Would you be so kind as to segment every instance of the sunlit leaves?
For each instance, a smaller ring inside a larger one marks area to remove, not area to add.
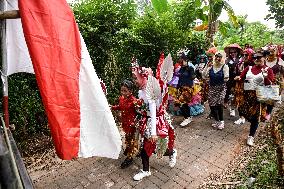
[[[245,20],[245,17],[239,18],[244,20],[241,21],[242,24],[242,28],[235,28],[232,24],[228,22],[222,23],[219,26],[219,33],[223,34],[221,35],[217,35],[217,40],[219,45],[223,47],[227,46],[228,44],[237,43],[242,46],[243,46],[247,43],[251,44],[255,49],[262,47],[270,43],[277,44],[283,44],[284,40],[281,36],[281,31],[273,32],[272,32],[264,25],[259,22],[249,23],[248,24]],[[226,33],[222,32],[223,27],[227,29]]]
[[[267,0],[266,3],[268,6],[269,4],[269,12],[271,12],[267,15],[266,19],[275,19],[276,23],[276,26],[279,28],[283,28],[284,26],[284,1],[282,0]]]
[[[155,10],[156,10],[158,14],[160,14],[167,11],[168,9],[168,4],[167,0],[151,0],[153,6]]]

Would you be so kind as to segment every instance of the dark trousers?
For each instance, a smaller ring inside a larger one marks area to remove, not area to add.
[[[190,111],[189,107],[187,103],[183,104],[180,108],[181,112],[185,119],[186,118],[190,117]]]
[[[169,135],[168,148],[164,155],[165,156],[171,156],[173,153],[175,137],[175,133],[173,128],[169,127]],[[143,147],[140,154],[142,160],[143,170],[144,171],[149,171],[150,166],[149,163],[149,157],[145,150],[144,145]],[[148,140],[144,138],[144,142],[146,140]]]
[[[259,125],[258,118],[257,117],[253,117],[250,121],[251,125],[250,126],[250,131],[249,136],[250,136],[254,137],[256,132]]]
[[[149,171],[149,157],[146,152],[144,148],[143,148],[141,152],[142,166],[143,164],[143,171]]]
[[[232,93],[232,89],[234,89],[235,85],[236,84],[234,80],[230,79],[230,80],[226,82],[226,88],[227,86],[226,93],[225,97],[224,102],[227,103],[229,102],[229,98],[231,97],[229,97]]]
[[[209,106],[210,108],[210,112],[209,116],[212,117],[214,117],[214,112],[213,114],[214,108],[213,107],[215,106]]]
[[[223,117],[223,105],[218,105],[216,106],[212,106],[212,112],[214,117],[216,121],[223,121],[224,120]]]
[[[267,111],[266,109],[267,114],[271,114],[274,106],[272,105],[267,105]]]

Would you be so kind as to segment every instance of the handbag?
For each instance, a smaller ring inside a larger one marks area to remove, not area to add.
[[[247,80],[247,78],[244,82],[244,90],[256,90],[256,84],[252,81],[254,80]]]
[[[281,97],[279,93],[279,85],[268,85],[266,86],[260,85],[256,87],[256,95],[259,102],[269,103],[281,100]]]

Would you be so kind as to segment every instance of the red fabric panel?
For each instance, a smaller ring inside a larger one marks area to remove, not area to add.
[[[65,0],[19,0],[19,8],[25,37],[33,65],[41,95],[48,119],[51,132],[57,153],[60,158],[68,160],[77,157],[79,148],[80,126],[79,84],[79,76],[81,56],[81,50],[79,30],[75,21],[73,13]]]

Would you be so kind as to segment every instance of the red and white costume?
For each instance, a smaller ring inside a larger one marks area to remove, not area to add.
[[[161,54],[157,70],[156,78],[154,77],[150,68],[141,68],[137,65],[133,65],[133,73],[137,78],[140,88],[138,95],[139,99],[143,100],[146,105],[146,111],[144,108],[143,117],[140,121],[140,132],[144,139],[144,147],[149,157],[155,151],[156,147],[156,143],[153,143],[148,140],[152,136],[157,136],[161,138],[165,138],[170,135],[168,143],[168,147],[170,151],[173,150],[174,142],[174,132],[173,128],[169,123],[166,117],[166,108],[168,104],[168,92],[167,81],[171,80],[173,70],[173,66],[172,61],[170,55],[165,59],[163,54]]]

